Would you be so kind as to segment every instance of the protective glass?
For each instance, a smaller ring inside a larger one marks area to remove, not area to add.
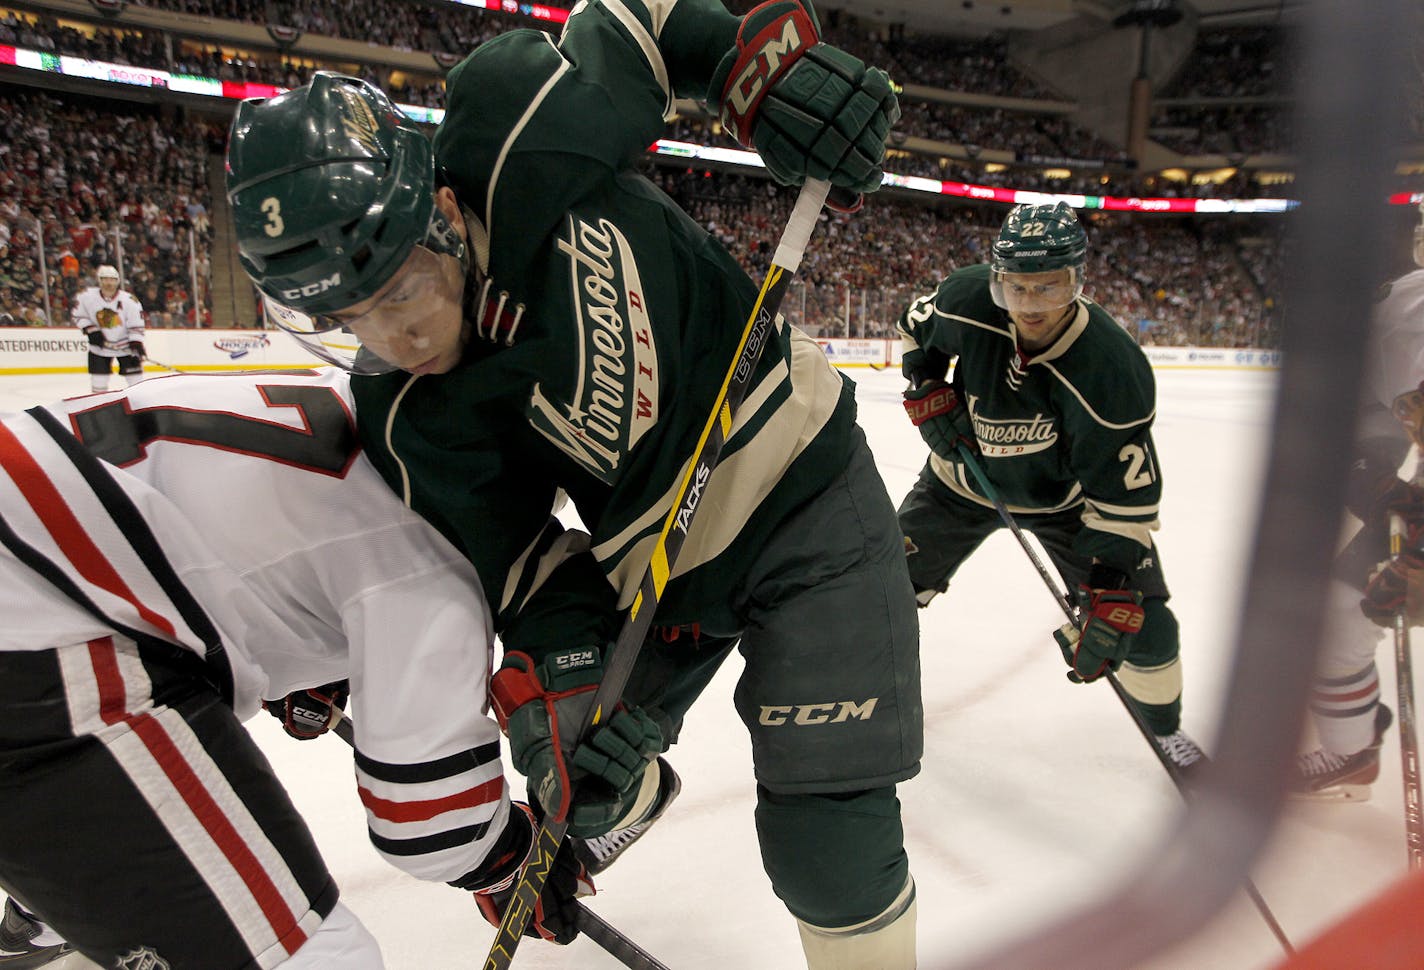
[[[1069,305],[1081,296],[1083,288],[1083,275],[1078,267],[1067,268],[1039,273],[1020,273],[990,272],[990,290],[994,303],[1001,308],[1018,313],[1034,313],[1049,312]]]
[[[1424,201],[1418,205],[1421,222],[1414,230],[1413,241],[1413,257],[1416,264],[1424,269]]]
[[[380,374],[399,369],[399,365],[390,361],[411,356],[409,348],[420,348],[431,342],[437,322],[460,312],[464,269],[456,257],[439,255],[424,246],[417,246],[397,273],[375,296],[357,304],[350,310],[332,314],[307,314],[264,296],[264,315],[274,326],[290,333],[318,358],[357,374]]]

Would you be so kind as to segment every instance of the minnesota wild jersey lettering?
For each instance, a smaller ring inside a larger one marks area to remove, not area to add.
[[[967,397],[968,407],[972,417],[976,438],[984,455],[997,457],[1035,453],[1049,449],[1057,443],[1059,435],[1056,421],[1053,416],[1045,416],[1041,411],[1030,417],[999,420],[981,417],[979,413],[979,396],[971,394]]]
[[[571,403],[553,400],[536,384],[531,399],[530,417],[536,429],[603,480],[611,483],[621,460],[659,419],[657,350],[633,251],[623,233],[604,217],[593,224],[571,213],[567,220],[567,236],[557,239],[558,252],[569,259],[571,294],[579,340],[579,355]]]

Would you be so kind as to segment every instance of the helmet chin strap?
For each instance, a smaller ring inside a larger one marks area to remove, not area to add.
[[[465,240],[436,205],[432,212],[425,237],[421,245],[435,253],[452,256],[459,260],[463,269],[468,270],[469,250]]]
[[[461,203],[460,208],[469,242],[469,249],[473,250],[473,267],[468,257],[462,259],[465,281],[462,303],[462,308],[466,329],[471,325],[471,321],[479,309],[477,305],[479,292],[488,275],[489,255],[489,241],[487,231],[477,216],[466,206]]]

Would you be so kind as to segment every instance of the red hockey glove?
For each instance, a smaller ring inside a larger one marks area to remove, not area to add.
[[[570,841],[565,839],[559,850],[523,935],[565,945],[577,938],[577,898],[596,894],[596,889],[591,878],[575,856]],[[511,801],[509,823],[512,843],[489,868],[498,874],[498,879],[488,886],[472,889],[476,904],[484,918],[493,926],[498,927],[513,895],[520,873],[531,852],[540,823],[529,805]]]
[[[799,185],[809,178],[823,179],[857,193],[871,193],[880,187],[886,137],[901,113],[886,73],[837,48],[820,42],[819,28],[812,10],[798,0],[769,0],[745,14],[733,48],[724,55],[713,75],[706,100],[718,109],[725,129],[741,144],[758,151],[773,178],[781,184]]]
[[[1081,629],[1067,623],[1053,634],[1076,679],[1085,683],[1096,680],[1109,670],[1116,670],[1129,653],[1136,635],[1141,631],[1145,614],[1141,604],[1143,597],[1141,592],[1122,588],[1105,588],[1091,584],[1098,582],[1113,584],[1106,572],[1095,569],[1087,584],[1079,586],[1078,594],[1083,622]]]
[[[530,789],[542,807],[560,821],[568,820],[570,835],[586,838],[604,834],[633,806],[647,765],[663,750],[663,740],[659,728],[642,709],[619,707],[579,745],[576,736],[587,717],[594,693],[604,673],[597,648],[589,647],[552,654],[537,665],[529,655],[516,651],[508,653],[491,683],[491,702],[500,724],[510,740],[511,758],[516,769],[528,778]],[[571,799],[575,783],[579,788],[577,801]]]
[[[904,407],[911,421],[919,430],[922,437],[936,455],[947,460],[956,459],[958,447],[962,445],[977,455],[979,451],[970,416],[952,386],[941,380],[930,380],[904,391]]]
[[[297,740],[309,740],[320,736],[335,727],[343,715],[343,709],[350,694],[349,681],[342,680],[325,685],[292,692],[281,700],[263,701],[263,708],[281,721],[284,731]]]

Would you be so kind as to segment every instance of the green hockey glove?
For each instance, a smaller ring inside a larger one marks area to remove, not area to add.
[[[772,177],[781,184],[800,185],[808,178],[821,179],[854,192],[868,193],[880,188],[886,137],[901,113],[886,72],[866,66],[861,60],[820,40],[818,23],[809,5],[798,0],[771,0],[752,9],[743,19],[733,48],[724,55],[713,75],[706,100],[718,109],[725,129],[741,144],[758,152]]]
[[[586,838],[606,834],[633,805],[647,765],[663,750],[662,732],[642,709],[619,707],[580,744],[576,734],[586,721],[594,693],[604,674],[598,648],[586,647],[552,654],[537,664],[527,653],[509,652],[491,683],[491,701],[500,724],[509,738],[514,767],[528,778],[531,792],[553,819],[569,822],[569,834]]]
[[[1107,567],[1095,566],[1086,584],[1079,586],[1078,595],[1083,623],[1081,629],[1069,623],[1053,633],[1067,664],[1072,668],[1071,678],[1086,683],[1097,679],[1110,670],[1115,671],[1127,656],[1143,624],[1145,614],[1141,604],[1143,597],[1142,592],[1123,588],[1127,577]]]
[[[931,380],[904,391],[904,406],[910,419],[935,454],[947,460],[955,460],[958,456],[958,449],[962,446],[977,454],[979,450],[968,411],[951,385],[939,380]]]

